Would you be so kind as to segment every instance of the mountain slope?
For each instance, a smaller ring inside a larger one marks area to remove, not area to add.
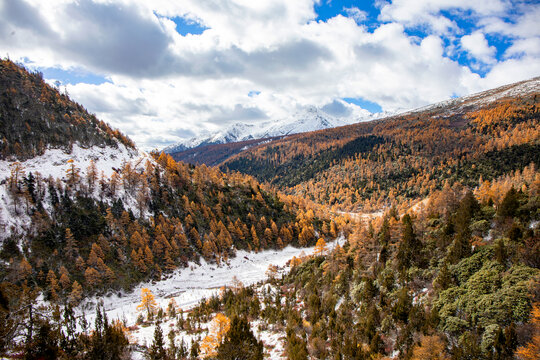
[[[239,171],[254,176],[260,181],[267,182],[291,194],[306,197],[317,202],[356,211],[360,209],[375,210],[397,203],[425,198],[434,189],[441,188],[446,181],[474,185],[481,180],[491,180],[510,171],[522,170],[532,162],[536,167],[540,162],[540,128],[539,124],[540,78],[511,85],[463,98],[452,100],[393,117],[310,133],[293,135],[268,143],[246,149],[221,163],[221,169]]]
[[[165,148],[164,152],[174,154],[194,148],[210,145],[225,144],[235,142],[242,142],[257,139],[271,138],[341,126],[349,124],[353,122],[368,120],[382,116],[379,114],[366,115],[363,119],[343,119],[334,117],[320,109],[312,106],[296,112],[287,118],[267,121],[255,124],[236,123],[225,130],[210,134],[202,134],[189,140]]]
[[[47,299],[69,298],[74,290],[80,287],[78,296],[112,289],[128,289],[143,280],[156,279],[203,257],[208,263],[224,263],[239,250],[257,251],[270,248],[279,249],[289,244],[300,246],[312,245],[318,236],[336,236],[336,229],[316,208],[311,210],[297,200],[281,198],[276,192],[263,188],[252,178],[241,175],[225,175],[218,170],[178,163],[165,154],[145,154],[132,147],[128,138],[96,120],[68,98],[49,88],[39,78],[12,64],[8,64],[9,71],[1,73],[8,79],[0,78],[3,83],[9,80],[13,74],[26,80],[12,83],[13,91],[4,92],[3,113],[21,113],[13,122],[32,122],[32,129],[22,139],[25,144],[35,144],[34,136],[42,142],[42,154],[31,157],[32,152],[14,153],[8,148],[0,166],[0,276],[18,286],[25,280],[46,290]],[[56,114],[67,109],[79,109],[78,116],[84,120],[51,120],[43,114]],[[44,89],[56,99],[62,99],[62,104],[52,101],[39,102],[34,95]],[[36,117],[30,116],[26,105],[38,109]],[[57,280],[63,275],[63,285],[59,288]],[[45,134],[33,129],[45,129]]]
[[[41,155],[48,149],[61,149],[69,151],[74,144],[84,147],[97,146],[101,147],[110,146],[115,147],[119,144],[123,144],[127,148],[134,149],[134,144],[117,130],[113,129],[86,111],[81,105],[71,102],[67,96],[57,91],[44,82],[40,73],[30,73],[8,60],[0,60],[0,159],[14,158],[22,160]]]

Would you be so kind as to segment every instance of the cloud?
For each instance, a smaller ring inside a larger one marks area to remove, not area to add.
[[[342,101],[338,100],[331,101],[333,102],[327,104],[322,107],[322,110],[331,115],[337,117],[347,117],[351,115],[352,111],[352,110],[347,104]]]
[[[0,48],[15,60],[28,59],[35,66],[64,70],[83,69],[109,81],[95,85],[72,82],[67,88],[70,95],[104,120],[126,132],[144,149],[209,131],[213,131],[233,121],[257,122],[263,119],[285,118],[295,109],[310,105],[321,107],[335,116],[354,116],[365,110],[338,99],[361,98],[380,105],[385,110],[408,109],[448,98],[454,94],[461,95],[539,75],[540,29],[535,25],[540,13],[540,5],[515,5],[505,0],[470,1],[460,0],[427,0],[379,2],[379,23],[366,25],[366,13],[355,7],[344,9],[347,16],[338,15],[325,21],[318,21],[313,0],[235,0],[186,0],[173,2],[166,0],[81,0],[74,2],[63,0],[4,0],[0,5]],[[175,18],[191,19],[207,29],[200,34],[181,35],[176,29]],[[495,54],[493,40],[501,38],[510,44]],[[475,73],[477,64],[483,64],[482,76]],[[466,30],[457,19],[472,23]],[[255,88],[257,96],[248,96]]]
[[[480,32],[475,32],[470,35],[466,35],[461,38],[461,44],[464,50],[472,57],[484,63],[488,64],[496,62],[494,57],[496,53],[496,49],[494,46],[490,46],[484,35]]]
[[[344,8],[344,10],[348,16],[352,18],[358,23],[359,23],[367,19],[367,12],[361,10],[356,7],[351,7],[349,8]]]
[[[401,23],[407,26],[422,26],[427,27],[439,34],[455,31],[459,31],[458,25],[447,16],[443,14],[443,11],[463,11],[462,16],[467,16],[466,11],[473,14],[468,16],[488,16],[504,13],[508,6],[506,1],[500,0],[487,0],[481,1],[459,0],[394,0],[381,5],[380,19],[384,21],[393,21]]]
[[[223,108],[219,109],[219,113],[213,116],[208,119],[209,122],[216,123],[220,125],[224,125],[234,121],[235,123],[236,121],[243,122],[253,120],[262,120],[267,118],[266,114],[257,107],[245,107],[241,104],[237,104],[231,109]]]

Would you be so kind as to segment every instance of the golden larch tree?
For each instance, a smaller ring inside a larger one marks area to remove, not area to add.
[[[141,303],[137,306],[137,310],[140,311],[146,311],[148,316],[146,317],[151,318],[157,307],[157,303],[155,300],[154,296],[151,291],[147,288],[142,288],[141,291]]]
[[[531,323],[533,326],[533,333],[530,342],[525,345],[518,348],[516,354],[519,359],[526,360],[534,360],[540,358],[540,303],[535,303],[531,313]]]
[[[321,256],[325,254],[327,250],[326,247],[327,244],[323,238],[319,238],[319,239],[316,244],[314,251],[314,255],[317,256]]]
[[[201,344],[201,350],[204,358],[211,358],[217,356],[217,349],[222,342],[225,336],[230,328],[230,319],[222,313],[218,313],[211,321],[209,327],[209,332]]]

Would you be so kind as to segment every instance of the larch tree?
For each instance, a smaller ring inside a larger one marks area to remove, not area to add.
[[[67,171],[66,169],[67,183],[70,187],[72,187],[79,183],[80,177],[80,169],[75,166],[75,163],[73,159],[71,159],[66,162],[69,164]]]
[[[413,348],[412,356],[412,360],[445,360],[449,359],[449,357],[445,350],[445,344],[439,336],[433,335],[435,336],[422,336],[420,343]]]
[[[229,318],[222,313],[218,313],[212,320],[209,326],[209,331],[208,335],[204,338],[201,344],[201,350],[204,354],[204,357],[207,358],[215,357],[217,354],[217,349],[222,343],[225,336],[229,330],[231,323]]]
[[[66,228],[65,235],[65,241],[66,245],[65,252],[68,258],[73,260],[77,257],[79,249],[78,248],[77,243],[72,232],[70,228]]]
[[[69,297],[69,301],[73,306],[77,306],[81,300],[82,298],[83,293],[82,286],[76,281],[74,281],[72,285],[72,290]]]
[[[317,256],[321,256],[325,254],[327,250],[326,247],[327,244],[323,238],[319,238],[319,239],[316,244],[314,251],[314,255]]]
[[[533,307],[531,314],[531,322],[533,326],[533,333],[530,342],[518,348],[516,352],[517,357],[522,360],[534,360],[540,358],[540,304],[536,303]]]
[[[157,307],[157,303],[155,300],[154,296],[151,291],[147,288],[142,288],[141,291],[141,303],[137,306],[137,310],[142,311],[146,311],[148,319],[151,319]]]

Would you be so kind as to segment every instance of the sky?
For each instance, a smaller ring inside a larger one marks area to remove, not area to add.
[[[330,0],[79,0],[0,0],[0,55],[23,64],[30,70],[42,72],[49,83],[54,84],[99,117],[130,136],[143,149],[158,149],[207,131],[216,131],[237,122],[253,123],[282,118],[309,106],[316,106],[337,117],[356,118],[368,112],[401,111],[534,77],[540,74],[540,0],[378,0],[374,1]]]

